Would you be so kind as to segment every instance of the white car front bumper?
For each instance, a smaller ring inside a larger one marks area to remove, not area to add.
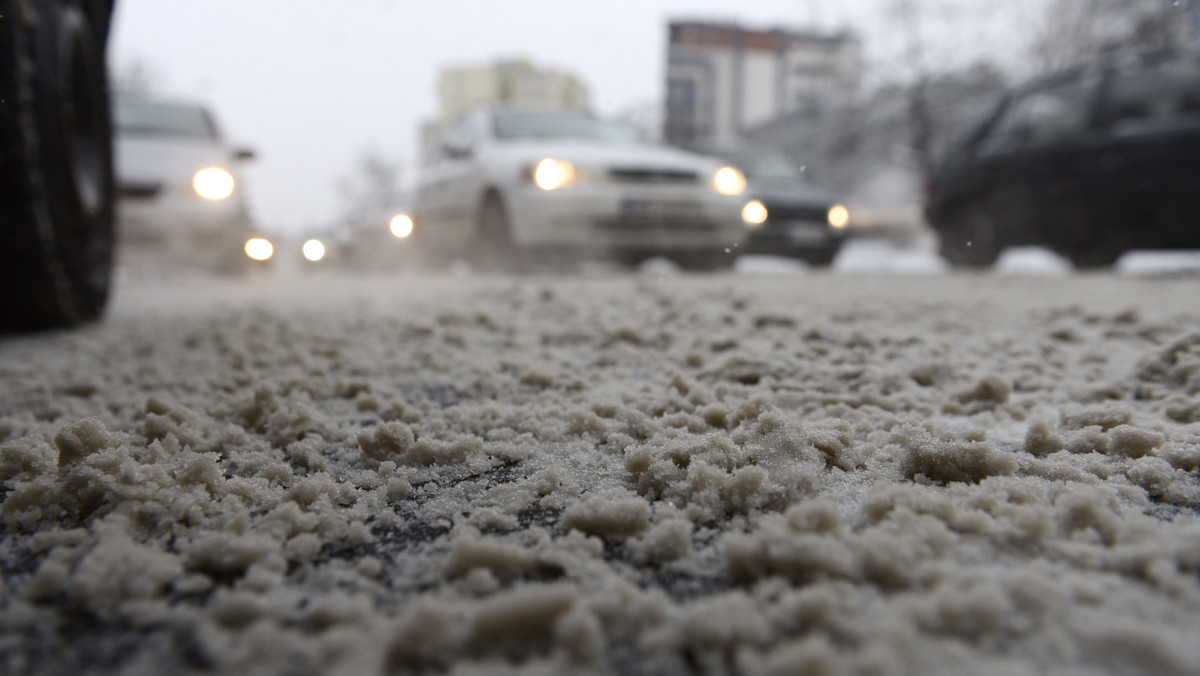
[[[575,185],[547,192],[529,183],[516,186],[505,196],[515,242],[524,247],[562,247],[597,251],[630,250],[684,251],[737,246],[748,236],[740,216],[745,198],[721,195],[699,186],[626,185],[599,183]]]
[[[121,257],[127,261],[152,257],[187,267],[224,270],[238,268],[246,262],[243,245],[252,232],[252,225],[244,203],[235,196],[223,201],[209,201],[182,190],[163,189],[152,195],[120,194],[115,208]]]

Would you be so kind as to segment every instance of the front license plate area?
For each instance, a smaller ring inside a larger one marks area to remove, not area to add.
[[[784,231],[789,240],[796,244],[807,244],[821,242],[828,238],[827,228],[821,224],[801,222],[793,222],[785,224]]]
[[[623,220],[632,221],[673,221],[696,220],[701,216],[700,206],[697,202],[684,201],[654,200],[627,198],[621,201],[620,216]]]

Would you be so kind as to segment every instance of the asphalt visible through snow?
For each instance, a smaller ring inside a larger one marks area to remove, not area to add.
[[[232,279],[122,276],[107,321],[76,331],[0,339],[0,672],[41,674],[726,673],[997,674],[1030,673],[1195,674],[1200,662],[1200,277],[1181,271],[1071,273],[1037,255],[981,273],[948,272],[935,265],[859,250],[830,272],[747,258],[729,272],[698,276],[656,262],[633,274],[598,267],[570,275],[276,273]]]

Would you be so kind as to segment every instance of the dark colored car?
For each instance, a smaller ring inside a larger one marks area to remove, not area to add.
[[[0,238],[0,329],[33,329],[69,325],[99,318],[108,298],[113,256],[114,180],[105,54],[113,0],[0,0]]]
[[[769,254],[799,258],[811,263],[824,265],[830,263],[842,246],[848,221],[848,212],[834,201],[828,193],[807,181],[786,156],[779,152],[747,149],[727,150],[700,149],[701,151],[718,156],[742,171],[747,180],[747,204],[743,211],[743,220],[750,233],[740,250],[746,253]]]
[[[942,255],[953,265],[989,266],[1006,246],[1031,245],[1048,247],[1081,266],[1109,265],[1128,249],[1200,249],[1200,76],[1200,55],[1171,53],[1142,56],[1083,69],[1037,83],[1007,97],[931,177],[926,212],[930,224],[940,235]]]

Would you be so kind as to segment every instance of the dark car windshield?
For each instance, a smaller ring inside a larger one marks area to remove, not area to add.
[[[541,139],[580,139],[616,143],[636,143],[640,140],[636,132],[621,125],[605,121],[583,114],[532,112],[500,112],[493,116],[493,132],[496,138],[502,140]]]
[[[784,155],[777,153],[734,152],[720,153],[724,159],[737,167],[751,180],[789,181],[798,182],[804,180],[792,163]]]
[[[197,106],[144,102],[118,101],[114,107],[114,127],[118,133],[136,135],[161,135],[195,137],[213,139],[217,137],[215,125],[205,109]]]
[[[1140,66],[1130,66],[1118,69],[1113,76],[1104,112],[1104,122],[1130,129],[1186,121],[1193,124],[1200,119],[1200,63],[1190,58],[1180,59],[1165,59]]]

